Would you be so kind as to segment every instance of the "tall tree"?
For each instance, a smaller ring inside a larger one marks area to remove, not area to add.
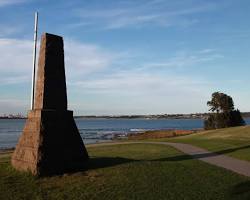
[[[229,127],[234,126],[238,126],[245,125],[245,121],[243,119],[239,110],[235,110],[234,107],[234,103],[232,97],[220,92],[213,92],[211,101],[208,101],[207,104],[210,108],[209,110],[212,111],[209,116],[204,122],[204,128],[207,129],[213,129]]]
[[[233,111],[234,109],[234,103],[232,97],[229,96],[223,93],[219,92],[215,92],[212,94],[212,98],[211,101],[206,102],[208,103],[206,104],[212,108],[208,109],[213,112],[216,111],[217,113],[222,112],[226,112]]]

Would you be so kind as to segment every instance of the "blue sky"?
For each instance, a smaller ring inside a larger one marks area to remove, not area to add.
[[[125,114],[151,114],[208,112],[206,104],[213,92],[220,91],[233,96],[235,107],[243,111],[250,111],[250,92],[249,88],[250,62],[250,2],[246,0],[184,0],[180,1],[166,0],[94,0],[90,1],[84,0],[68,1],[64,0],[54,1],[45,0],[41,1],[27,0],[0,0],[0,114],[9,113],[25,113],[29,110],[32,64],[32,49],[34,12],[39,10],[39,38],[43,31],[64,36],[66,71],[69,107],[78,115]]]

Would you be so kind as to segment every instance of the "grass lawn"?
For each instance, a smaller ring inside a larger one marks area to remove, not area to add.
[[[152,199],[158,200],[163,199],[173,200],[180,199],[200,199],[204,200],[209,199],[238,199],[242,200],[250,198],[250,179],[211,165],[201,162],[181,153],[174,149],[163,145],[143,144],[122,144],[124,145],[87,147],[91,159],[87,165],[85,171],[59,176],[43,178],[37,178],[25,173],[17,172],[11,168],[9,163],[10,157],[1,155],[0,160],[0,199],[8,200],[21,199],[71,199],[87,199],[85,200],[96,199],[108,200],[115,199],[141,199],[145,200]]]
[[[237,127],[221,129],[216,130],[204,131],[197,133],[185,136],[182,136],[173,138],[157,139],[157,141],[161,141],[178,142],[192,144],[209,150],[215,152],[228,155],[237,158],[244,160],[250,161],[250,126],[240,126],[242,127]]]

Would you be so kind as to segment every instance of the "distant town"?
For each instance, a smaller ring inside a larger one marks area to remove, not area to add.
[[[92,115],[90,116],[76,116],[76,118],[107,118],[107,119],[111,118],[115,118],[122,119],[122,118],[127,119],[134,119],[138,118],[151,119],[202,119],[204,118],[209,114],[205,113],[196,113],[194,114],[165,114],[147,115],[110,115],[96,116]]]
[[[140,118],[147,119],[205,119],[207,118],[209,113],[193,113],[189,114],[168,114],[150,115],[91,115],[75,116],[75,118],[95,118],[114,119],[136,119]],[[0,115],[0,119],[25,119],[27,118],[23,115],[19,113],[20,114],[6,114]],[[242,112],[242,117],[246,118],[249,117],[250,117],[250,112]]]
[[[27,118],[23,115],[19,113],[17,114],[6,114],[0,115],[0,119],[23,119]]]
[[[166,114],[148,115],[93,115],[79,116],[75,116],[75,118],[96,118],[115,119],[135,119],[139,118],[148,119],[205,119],[207,118],[209,113],[192,113],[190,114]],[[27,117],[22,114],[18,113],[20,114],[6,114],[0,115],[0,119],[24,119]],[[241,113],[244,118],[250,117],[250,112],[243,112]]]
[[[117,118],[134,119],[138,118],[151,119],[205,119],[208,117],[209,113],[192,113],[190,114],[166,114],[148,115],[109,115],[97,116],[93,115],[85,116],[75,116],[75,118],[108,118],[106,119],[113,118]],[[250,117],[250,112],[242,112],[242,116],[246,118],[246,117]]]

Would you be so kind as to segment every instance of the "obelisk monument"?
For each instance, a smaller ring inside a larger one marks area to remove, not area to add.
[[[25,171],[30,171],[32,174],[41,176],[58,174],[79,169],[84,166],[88,158],[88,154],[85,147],[78,130],[73,117],[73,111],[67,110],[67,97],[65,73],[64,58],[63,37],[45,33],[42,36],[40,50],[36,83],[34,109],[29,111],[25,126],[22,134],[16,147],[11,160],[12,166],[18,170]]]

